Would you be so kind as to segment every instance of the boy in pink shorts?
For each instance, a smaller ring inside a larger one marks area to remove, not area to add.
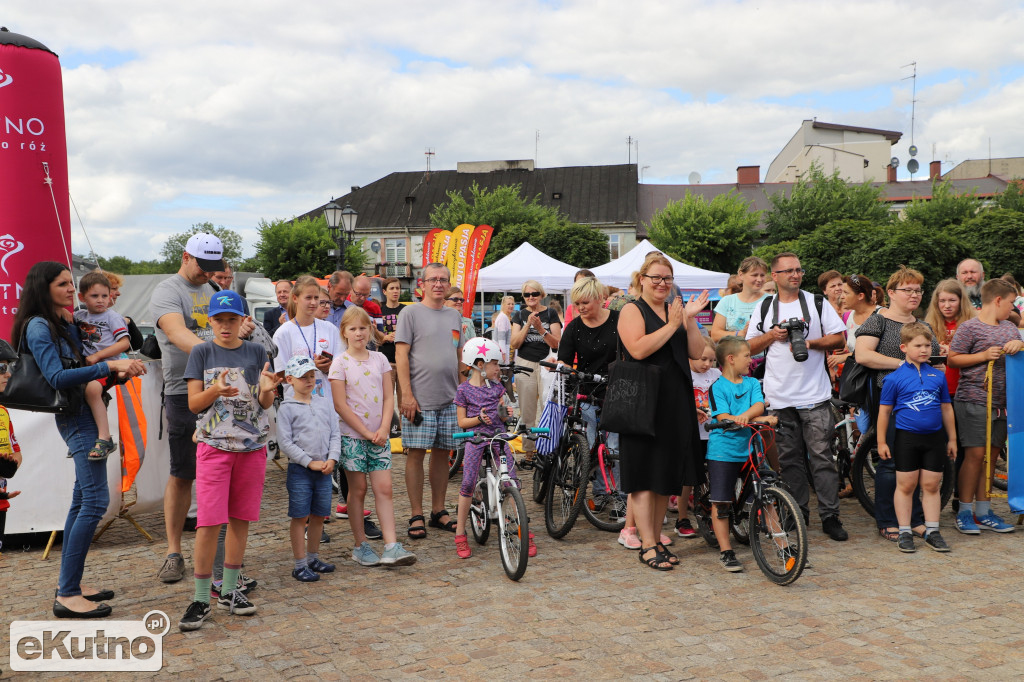
[[[194,550],[195,597],[179,624],[181,631],[198,630],[210,613],[210,593],[214,555],[221,525],[227,523],[223,586],[236,586],[247,541],[249,522],[258,520],[266,467],[266,444],[270,427],[267,412],[281,379],[271,372],[263,345],[240,340],[238,331],[246,313],[241,297],[228,289],[211,295],[207,316],[214,335],[211,340],[194,347],[190,353],[184,376],[187,381],[189,409],[200,415],[197,424],[198,441],[196,461],[197,529]],[[250,615],[257,609],[240,591],[222,590],[217,605],[233,614]]]

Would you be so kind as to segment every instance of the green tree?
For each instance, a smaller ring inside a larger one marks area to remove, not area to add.
[[[279,219],[269,222],[262,219],[258,227],[259,239],[256,245],[256,255],[253,260],[259,271],[272,280],[293,279],[302,274],[311,273],[322,277],[328,275],[335,270],[335,259],[328,255],[328,251],[337,247],[330,236],[324,216],[315,218],[286,221]],[[362,272],[366,260],[362,247],[362,240],[347,246],[343,268],[355,273]]]
[[[175,271],[179,263],[187,242],[192,235],[201,232],[215,235],[222,241],[224,248],[224,257],[233,262],[241,259],[241,253],[242,237],[236,232],[222,226],[214,226],[211,222],[196,223],[187,231],[171,236],[165,243],[160,252],[161,258],[169,263],[175,264]]]
[[[448,191],[448,202],[435,206],[429,217],[431,224],[442,229],[451,230],[461,224],[490,225],[495,229],[485,260],[485,266],[493,263],[527,241],[546,254],[579,267],[594,267],[609,261],[607,237],[597,229],[574,223],[556,209],[541,204],[539,195],[529,199],[522,197],[520,184],[501,186],[489,190],[474,183],[470,188],[469,201],[459,191]]]
[[[915,197],[904,211],[904,220],[918,223],[928,228],[937,230],[950,225],[957,225],[975,216],[981,208],[981,202],[973,192],[962,194],[957,192],[949,180],[944,181],[932,180],[932,195],[930,199]]]
[[[878,224],[890,222],[888,207],[881,201],[882,189],[869,183],[858,185],[849,184],[839,176],[838,169],[830,176],[825,176],[820,166],[812,165],[808,171],[792,188],[788,196],[783,192],[767,195],[773,206],[764,216],[765,229],[764,235],[768,244],[797,238],[833,221],[847,219],[867,221]]]
[[[1024,181],[1020,178],[1014,178],[1008,185],[1006,189],[997,199],[997,203],[998,207],[1024,213]]]
[[[709,204],[702,195],[693,195],[688,189],[682,201],[671,201],[653,216],[649,228],[652,243],[664,252],[677,260],[702,268],[723,272],[734,272],[739,262],[750,254],[761,211],[751,211],[748,202],[734,191],[714,197]]]
[[[944,232],[936,232],[917,223],[902,221],[892,225],[871,223],[866,221],[841,220],[832,222],[796,239],[760,247],[754,253],[769,263],[778,253],[789,251],[797,254],[805,271],[804,288],[814,291],[818,275],[832,268],[846,274],[864,274],[876,281],[884,282],[902,264],[920,271],[925,278],[925,287],[932,286],[955,270],[956,264],[969,254],[968,248],[959,238]]]
[[[985,267],[986,277],[997,277],[1008,271],[1018,276],[1024,275],[1024,213],[1004,208],[995,208],[984,211],[977,216],[959,225],[950,226],[946,232],[966,245],[965,257],[975,258],[981,261]]]
[[[178,264],[160,260],[134,261],[124,256],[114,256],[110,258],[97,257],[97,262],[103,270],[122,275],[167,274],[177,272]]]

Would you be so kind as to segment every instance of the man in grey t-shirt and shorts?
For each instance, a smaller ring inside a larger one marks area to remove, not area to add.
[[[181,538],[186,515],[191,503],[191,489],[195,477],[196,445],[193,441],[197,417],[189,408],[187,390],[184,374],[191,349],[212,337],[212,330],[207,321],[208,303],[215,290],[209,283],[211,273],[224,270],[222,242],[214,235],[198,233],[191,236],[186,245],[179,270],[154,289],[150,304],[150,311],[156,326],[156,335],[160,347],[164,382],[164,409],[167,420],[167,434],[170,453],[170,476],[165,488],[164,503],[165,527],[168,540],[167,557],[158,577],[164,582],[176,582],[184,577],[185,566],[181,551]],[[244,319],[239,334],[246,338],[255,326],[249,317]]]
[[[455,522],[445,509],[449,458],[455,446],[453,435],[458,430],[454,398],[459,382],[459,352],[466,339],[461,339],[461,316],[457,310],[443,306],[450,284],[450,273],[444,265],[431,262],[423,271],[424,296],[421,303],[405,307],[398,316],[395,340],[397,373],[401,391],[402,439],[407,457],[405,477],[411,506],[408,535],[414,540],[426,537],[423,510],[424,461],[427,449],[431,449],[430,464],[431,506],[429,525],[455,533]]]

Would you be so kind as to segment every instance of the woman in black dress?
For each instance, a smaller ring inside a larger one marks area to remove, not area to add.
[[[669,496],[676,493],[683,485],[695,485],[700,482],[703,462],[698,445],[697,421],[688,359],[701,357],[704,347],[695,317],[708,303],[708,293],[704,291],[684,306],[680,297],[676,297],[670,306],[665,303],[673,284],[673,271],[669,260],[660,254],[648,257],[640,271],[641,298],[621,309],[618,331],[627,358],[661,368],[655,419],[655,437],[620,435],[622,489],[629,494],[641,542],[640,561],[655,569],[668,570],[678,563],[678,558],[659,542],[661,523],[665,515]]]

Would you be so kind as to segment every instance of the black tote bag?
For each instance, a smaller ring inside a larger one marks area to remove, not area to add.
[[[621,359],[609,364],[609,381],[600,418],[600,429],[625,435],[654,437],[656,405],[661,377],[661,368],[649,364]]]
[[[72,405],[67,391],[56,389],[48,383],[39,368],[25,341],[24,330],[18,349],[19,357],[11,370],[11,376],[4,391],[0,393],[0,402],[5,408],[37,412],[63,414],[70,413]],[[62,362],[65,368],[70,368],[76,363],[62,357]]]

